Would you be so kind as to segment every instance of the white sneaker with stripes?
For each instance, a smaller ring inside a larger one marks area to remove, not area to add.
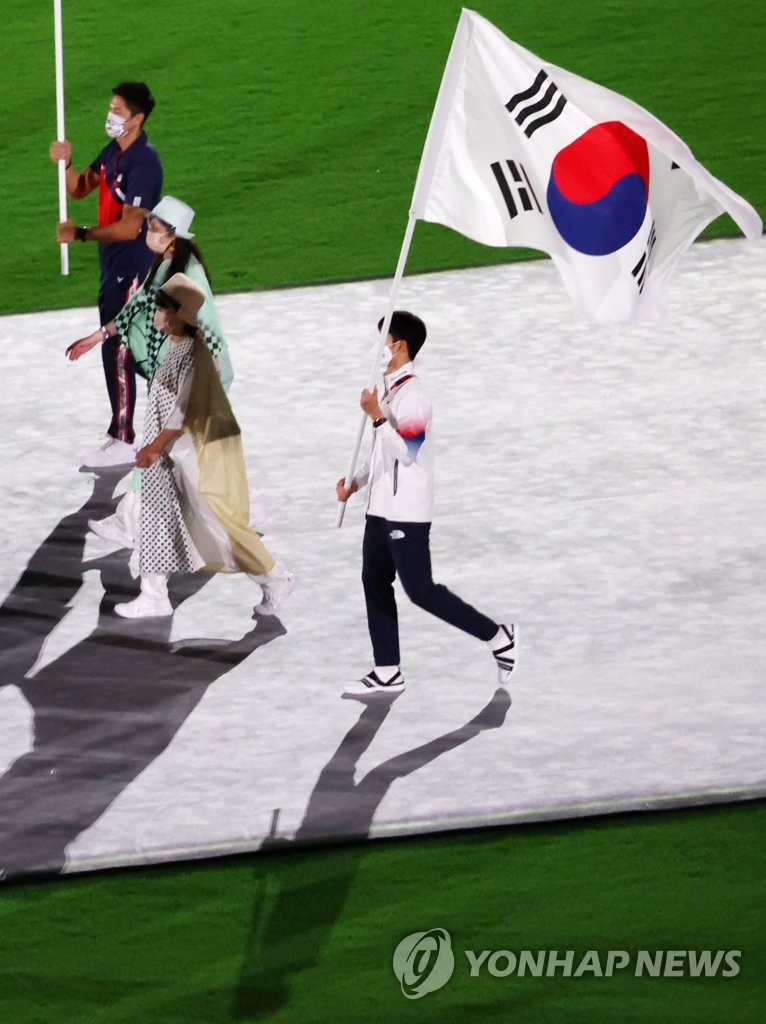
[[[516,664],[516,631],[513,624],[507,625],[501,624],[495,637],[489,643],[497,668],[499,685],[504,686],[509,683]]]
[[[398,667],[390,677],[381,678],[374,668],[361,679],[344,687],[344,693],[353,696],[369,696],[376,695],[393,696],[404,691],[405,685],[404,679]]]

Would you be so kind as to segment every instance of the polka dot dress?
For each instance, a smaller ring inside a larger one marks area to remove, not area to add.
[[[140,518],[140,574],[145,575],[157,573],[193,572],[205,564],[196,549],[183,518],[180,492],[174,475],[172,458],[164,451],[155,464],[142,472],[142,496]],[[190,383],[193,372],[193,340],[189,339],[183,342],[171,345],[169,353],[158,369],[151,384],[144,426],[143,445],[151,443],[166,426],[179,427],[175,419],[168,423],[169,417],[178,408],[179,400]]]

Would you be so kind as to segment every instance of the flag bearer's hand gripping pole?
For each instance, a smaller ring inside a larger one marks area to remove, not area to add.
[[[381,355],[386,343],[393,310],[392,302],[396,300],[393,292],[389,302],[389,307],[384,318],[380,332],[380,338],[375,353],[375,360],[370,387],[371,392],[376,385],[379,374],[378,368],[380,364]],[[365,430],[369,417],[366,412],[362,411],[360,422],[344,482],[344,487],[347,491],[352,487],[354,473]],[[342,524],[346,505],[346,501],[341,501],[338,510],[336,520],[336,527],[339,528]]]

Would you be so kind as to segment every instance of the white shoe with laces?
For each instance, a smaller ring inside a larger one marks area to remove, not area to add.
[[[137,450],[135,446],[112,437],[108,435],[99,448],[92,452],[86,454],[81,457],[81,468],[93,468],[135,464]]]

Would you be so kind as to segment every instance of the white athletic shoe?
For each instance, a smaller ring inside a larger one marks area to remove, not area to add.
[[[134,445],[121,441],[108,435],[101,446],[93,452],[87,453],[81,457],[81,468],[94,468],[135,464],[137,450]]]
[[[513,624],[507,625],[501,624],[495,637],[489,641],[498,671],[498,681],[501,686],[507,685],[515,668],[516,659],[515,654],[516,631]]]
[[[155,597],[145,594],[141,594],[132,601],[115,605],[114,611],[118,615],[125,618],[164,617],[173,615],[173,608],[168,597]]]
[[[271,579],[266,578],[272,574],[257,579],[262,589],[262,601],[253,608],[253,616],[260,615],[275,615],[281,606],[297,584],[297,577],[294,573],[285,572],[282,576]]]
[[[124,548],[133,548],[135,544],[135,539],[117,515],[112,515],[101,520],[88,520],[88,526],[92,533],[105,540],[117,543]]]
[[[361,679],[347,685],[344,689],[344,693],[353,696],[370,696],[375,695],[394,696],[404,691],[405,681],[399,669],[387,680],[382,680],[374,669]]]
[[[173,608],[168,596],[167,575],[156,573],[141,576],[139,596],[133,600],[115,605],[115,613],[122,617],[131,618],[167,617],[173,615]]]

